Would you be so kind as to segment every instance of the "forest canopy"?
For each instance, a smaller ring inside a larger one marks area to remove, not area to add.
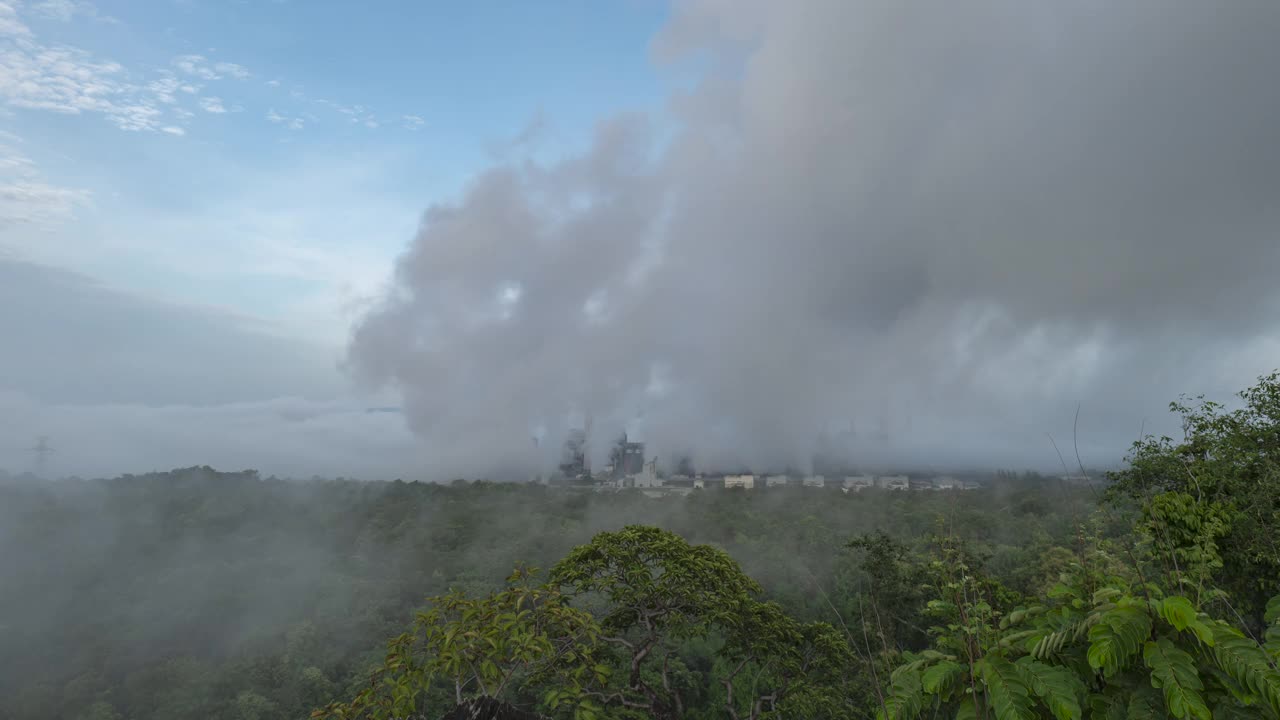
[[[928,492],[783,490],[695,492],[687,498],[648,498],[638,493],[577,493],[534,485],[323,482],[295,483],[200,468],[113,480],[0,485],[0,716],[19,718],[348,718],[441,717],[461,701],[486,697],[546,718],[965,718],[1001,720],[1167,717],[1189,720],[1280,717],[1280,378],[1272,374],[1241,394],[1237,409],[1196,398],[1172,404],[1184,420],[1184,438],[1141,438],[1124,468],[1096,486],[1008,473],[979,490]]]

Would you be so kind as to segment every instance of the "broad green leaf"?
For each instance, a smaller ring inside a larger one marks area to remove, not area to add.
[[[1268,600],[1264,614],[1264,621],[1269,624],[1280,623],[1280,595],[1276,595]]]
[[[1276,714],[1280,716],[1280,675],[1269,662],[1266,652],[1254,642],[1224,623],[1217,622],[1213,625],[1216,643],[1211,654],[1217,667],[1250,692],[1263,698]]]
[[[933,695],[944,695],[953,689],[967,667],[952,661],[944,661],[927,668],[922,675],[922,684],[924,692]]]
[[[1201,694],[1203,684],[1196,670],[1193,658],[1187,653],[1179,649],[1167,638],[1162,637],[1155,641],[1146,642],[1143,649],[1143,660],[1150,670],[1153,685],[1163,690],[1166,706],[1173,716],[1182,720],[1211,720],[1211,714]]]
[[[1133,692],[1128,702],[1127,709],[1127,720],[1162,720],[1165,716],[1160,700],[1151,687],[1142,687]]]
[[[921,712],[924,700],[920,675],[914,672],[896,672],[890,687],[890,691],[884,702],[884,707],[876,713],[879,720],[915,720]]]
[[[1151,618],[1136,606],[1120,606],[1105,612],[1089,632],[1090,645],[1086,656],[1090,666],[1097,670],[1101,670],[1106,677],[1110,677],[1129,664],[1130,660],[1141,650],[1152,629]]]
[[[1161,616],[1179,631],[1186,629],[1190,623],[1196,620],[1197,614],[1195,608],[1187,598],[1179,596],[1171,596],[1155,603]]]
[[[1049,709],[1058,720],[1080,720],[1082,716],[1080,700],[1085,688],[1075,674],[1066,668],[1045,664],[1025,656],[1013,664],[1020,673],[1024,681]]]
[[[1090,716],[1091,720],[1126,720],[1127,714],[1127,705],[1113,692],[1102,694],[1092,694],[1089,698]]]
[[[977,663],[976,669],[987,690],[987,695],[995,712],[995,720],[1034,720],[1035,714],[1029,689],[1024,682],[1017,668],[1007,660],[998,656],[988,656]]]

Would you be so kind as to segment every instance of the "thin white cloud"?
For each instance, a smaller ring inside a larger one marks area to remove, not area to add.
[[[115,106],[112,98],[124,95],[123,68],[118,63],[96,61],[83,51],[73,48],[46,47],[33,43],[21,43],[0,51],[0,95],[8,105],[19,108],[44,110],[72,114],[84,112],[112,112]]]
[[[114,106],[107,114],[108,118],[120,129],[134,131],[151,131],[163,129],[162,120],[163,111],[150,103],[143,101]]]
[[[403,115],[401,118],[404,129],[415,131],[420,129],[425,125],[425,121],[422,117],[415,115]]]
[[[183,128],[175,126],[166,126],[161,128],[161,132],[176,136],[183,136],[187,133]]]
[[[313,101],[317,104],[328,107],[347,118],[348,122],[352,124],[361,124],[369,128],[380,128],[380,123],[373,112],[363,105],[346,105],[323,99]],[[416,118],[416,116],[402,116],[402,120],[407,123],[411,122],[409,118]]]
[[[33,161],[13,145],[0,143],[0,229],[16,225],[30,225],[45,228],[70,219],[78,208],[89,204],[90,194],[84,190],[62,187],[49,183],[42,177]],[[3,140],[17,142],[17,138],[6,134]]]
[[[137,83],[120,63],[98,58],[82,49],[64,45],[47,45],[39,42],[19,17],[17,3],[0,0],[0,34],[16,39],[0,49],[0,107],[51,112],[63,114],[99,114],[120,129],[134,131],[159,131],[172,124],[165,121],[166,107],[177,105],[176,92],[186,90],[186,86],[167,70],[151,81]]]
[[[251,74],[245,67],[234,63],[224,62],[210,62],[206,57],[196,54],[189,54],[175,57],[172,63],[178,70],[188,75],[205,80],[218,80],[228,77],[235,79],[247,79]]]
[[[219,114],[226,113],[227,109],[220,98],[211,96],[209,97],[204,97],[200,99],[200,105],[202,109],[209,113]]]
[[[117,19],[100,13],[94,4],[85,0],[42,0],[30,6],[31,13],[41,17],[66,22],[70,22],[78,16],[108,23],[119,23]]]
[[[275,109],[270,109],[266,115],[266,119],[275,124],[280,124],[291,130],[301,130],[305,125],[305,120],[302,118],[290,118],[280,114]]]
[[[162,71],[160,78],[148,83],[147,88],[154,96],[158,101],[168,104],[173,104],[177,102],[177,98],[176,93],[180,91],[184,86],[182,82],[169,71]]]
[[[247,79],[250,75],[248,70],[242,66],[234,63],[220,62],[214,65],[215,71],[229,77],[237,79]]]
[[[0,36],[18,38],[29,38],[32,34],[28,26],[18,17],[16,3],[0,0]]]
[[[278,80],[272,79],[274,80],[269,80],[264,83],[270,87],[279,87],[282,83]]]
[[[186,74],[204,78],[205,79],[216,79],[216,75],[211,68],[208,68],[203,57],[198,55],[187,55],[178,57],[173,60],[173,65]]]

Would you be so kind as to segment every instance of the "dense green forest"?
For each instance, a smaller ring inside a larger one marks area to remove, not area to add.
[[[580,718],[671,717],[994,718],[1277,718],[1280,706],[1280,381],[1273,375],[1244,393],[1238,411],[1209,403],[1180,404],[1186,438],[1145,438],[1106,486],[1074,486],[1038,476],[1004,477],[975,491],[843,493],[809,488],[696,492],[686,498],[564,491],[531,484],[287,482],[201,468],[113,479],[0,485],[0,718],[253,719],[310,717],[438,717],[462,698],[489,695],[547,716]]]

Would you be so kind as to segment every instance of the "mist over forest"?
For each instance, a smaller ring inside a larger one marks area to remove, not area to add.
[[[1280,15],[1275,0],[565,0],[503,3],[0,0],[0,720],[1280,720]]]
[[[843,548],[849,537],[882,530],[904,540],[930,533],[940,516],[966,531],[997,567],[1034,579],[1036,550],[1056,537],[1065,542],[1092,505],[1090,490],[1044,478],[1008,479],[981,491],[946,493],[871,492],[851,496],[834,489],[788,488],[752,494],[724,491],[686,498],[647,498],[638,492],[576,493],[530,484],[285,481],[203,467],[100,480],[6,481],[0,487],[0,715],[15,718],[305,718],[312,709],[359,688],[382,659],[385,640],[397,634],[426,597],[454,588],[482,594],[499,585],[519,561],[545,568],[598,532],[638,523],[667,528],[694,542],[723,546],[776,598],[806,617],[829,617],[821,592],[830,593],[850,613],[857,581],[856,553]],[[998,505],[1000,523],[983,521]],[[103,701],[116,713],[93,715]]]

